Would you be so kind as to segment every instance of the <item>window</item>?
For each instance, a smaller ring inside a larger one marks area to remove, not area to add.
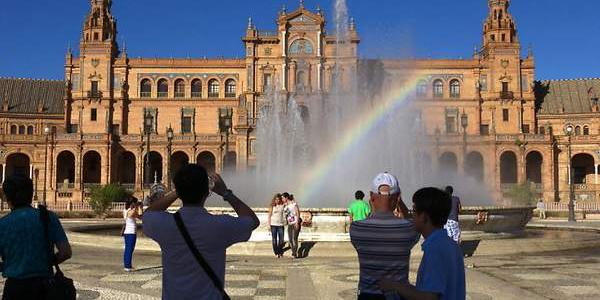
[[[436,97],[443,97],[443,84],[442,80],[438,80],[440,79],[436,80],[435,80],[433,84],[433,96]]]
[[[99,39],[99,35],[96,31],[95,33],[94,31],[93,36],[94,41],[97,41]]]
[[[507,82],[502,82],[502,92],[506,93],[507,92],[509,91],[509,83]]]
[[[503,109],[502,112],[503,116],[502,117],[504,122],[508,122],[509,120],[509,110],[507,109]]]
[[[202,96],[202,84],[201,80],[197,79],[195,79],[192,81],[191,88],[191,94],[192,98],[201,98]]]
[[[20,125],[19,128],[19,134],[25,134],[26,129],[24,125]]]
[[[267,91],[271,89],[272,85],[272,75],[270,74],[264,74],[263,79],[263,91]]]
[[[228,98],[232,98],[236,97],[236,84],[235,80],[231,79],[230,79],[226,81],[225,86],[225,97]]]
[[[417,96],[426,96],[427,92],[427,85],[426,81],[422,80],[418,82],[416,90]]]
[[[161,98],[165,98],[168,97],[168,89],[169,91],[168,83],[166,79],[161,79],[158,81],[157,88],[157,97]]]
[[[28,126],[27,129],[27,134],[29,135],[33,135],[34,133],[34,127],[32,126]]]
[[[458,80],[455,79],[450,82],[450,97],[455,98],[460,98],[460,92],[461,94],[460,88],[461,90],[460,83]]]
[[[493,33],[491,36],[491,40],[494,41],[495,41],[495,36]]]
[[[457,125],[458,120],[458,116],[459,112],[458,109],[454,108],[447,108],[445,113],[446,133],[457,133],[458,123]]]
[[[175,92],[174,96],[178,98],[186,97],[185,96],[185,83],[183,79],[177,79],[175,82]]]
[[[588,126],[584,126],[583,129],[583,135],[589,135],[589,128]]]
[[[69,133],[77,133],[78,131],[78,124],[70,124],[69,131],[68,129]]]
[[[541,128],[540,126],[538,130],[539,134],[545,135],[546,133],[545,127],[542,126]]]
[[[581,128],[580,126],[576,126],[575,129],[575,135],[581,135]]]
[[[183,116],[181,122],[181,132],[185,134],[186,133],[191,133],[192,131],[192,117],[190,116]]]
[[[528,124],[524,124],[522,130],[524,134],[529,134],[530,132],[530,126]]]
[[[481,135],[485,135],[485,136],[489,135],[489,125],[485,124],[482,124],[480,127],[480,133]]]
[[[143,127],[145,132],[150,131],[148,132],[155,133],[156,133],[157,125],[157,119],[158,109],[156,108],[144,108],[143,112],[142,125]],[[150,119],[150,120],[149,124],[146,124],[146,118]]]
[[[140,88],[140,97],[143,98],[151,97],[152,89],[152,84],[150,80],[148,79],[144,79],[141,81]]]
[[[97,121],[97,110],[96,108],[92,108],[91,111],[90,116],[90,120],[93,121]]]
[[[505,42],[506,40],[506,35],[504,34],[502,34],[501,37],[502,42]]]
[[[488,89],[487,75],[481,75],[480,80],[480,87],[481,91],[487,91]]]
[[[209,91],[208,92],[208,96],[212,98],[216,98],[219,97],[220,86],[219,82],[215,79],[213,79],[209,81],[208,87]]]
[[[17,134],[17,126],[15,125],[11,125],[10,130],[10,134]]]
[[[94,94],[94,96],[98,94],[98,81],[91,81],[91,92],[93,96]]]

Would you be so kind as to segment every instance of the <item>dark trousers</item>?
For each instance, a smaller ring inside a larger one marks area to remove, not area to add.
[[[358,300],[386,300],[386,299],[385,295],[381,294],[372,294],[362,293],[358,295]]]
[[[45,278],[16,279],[8,278],[4,285],[3,295],[2,300],[45,300],[45,292],[44,284]]]
[[[137,238],[136,234],[124,234],[125,249],[124,250],[124,268],[132,268],[132,264],[133,254],[135,247]]]
[[[275,255],[283,255],[284,239],[284,226],[271,226],[271,230],[272,240],[273,251]]]
[[[288,237],[293,256],[297,256],[299,234],[301,229],[301,225],[299,225],[297,230],[295,225],[288,225]]]

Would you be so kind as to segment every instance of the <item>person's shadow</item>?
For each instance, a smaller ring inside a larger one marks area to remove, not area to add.
[[[298,250],[298,258],[304,258],[308,257],[311,250],[317,242],[312,241],[308,242],[309,241],[305,242],[301,242],[300,246]]]

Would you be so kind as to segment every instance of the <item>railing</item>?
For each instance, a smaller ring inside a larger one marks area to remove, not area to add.
[[[277,37],[279,32],[275,31],[259,30],[258,32],[258,36],[263,37]]]
[[[89,189],[100,186],[102,184],[98,183],[83,183],[84,189]]]
[[[168,92],[157,92],[157,97],[160,98],[164,98],[168,97]]]
[[[74,183],[71,183],[57,182],[56,185],[59,190],[63,190],[74,189],[75,185]]]
[[[590,211],[600,212],[600,202],[576,202],[575,205],[575,211],[581,211],[592,212]],[[544,202],[546,211],[568,211],[568,202]]]
[[[502,192],[506,192],[511,191],[514,187],[518,185],[517,183],[503,183],[499,185]]]
[[[217,98],[219,97],[219,93],[208,93],[208,97],[211,98]]]
[[[181,98],[185,97],[185,92],[175,92],[174,96],[177,98]]]
[[[202,93],[200,92],[192,92],[191,95],[192,98],[200,98],[202,97]]]
[[[87,94],[87,98],[94,99],[98,99],[102,98],[102,92],[100,91],[88,91]]]
[[[86,202],[77,202],[73,203],[65,201],[54,203],[51,202],[47,203],[47,208],[52,211],[59,212],[65,211],[88,212],[92,211],[91,206]],[[125,203],[121,202],[116,203],[111,203],[111,211],[121,211],[125,209]],[[33,207],[37,208],[40,203],[36,202],[32,203]],[[3,208],[6,209],[6,207]]]
[[[123,183],[121,184],[120,184],[123,188],[129,191],[134,191],[135,189],[135,183]]]
[[[150,98],[151,96],[151,92],[140,92],[140,97],[143,98]]]
[[[225,97],[228,98],[235,98],[236,96],[236,94],[234,93],[225,93]]]
[[[501,92],[500,93],[500,98],[503,99],[514,99],[514,93],[510,91],[503,91]]]

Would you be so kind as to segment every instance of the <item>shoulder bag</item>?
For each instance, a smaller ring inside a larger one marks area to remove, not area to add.
[[[45,206],[40,205],[38,208],[39,209],[40,217],[44,231],[44,235],[48,248],[50,261],[48,263],[52,274],[53,275],[44,282],[46,299],[59,300],[76,300],[76,290],[72,279],[65,277],[58,264],[56,263],[54,251],[54,244],[49,237],[49,225],[50,227],[49,212]],[[53,272],[55,268],[56,272]]]
[[[211,280],[214,285],[220,292],[223,296],[222,300],[230,300],[224,288],[224,284],[220,280],[194,244],[192,239],[187,230],[179,212],[175,212],[174,216],[177,226],[180,232],[189,248],[199,265],[200,265]]]

